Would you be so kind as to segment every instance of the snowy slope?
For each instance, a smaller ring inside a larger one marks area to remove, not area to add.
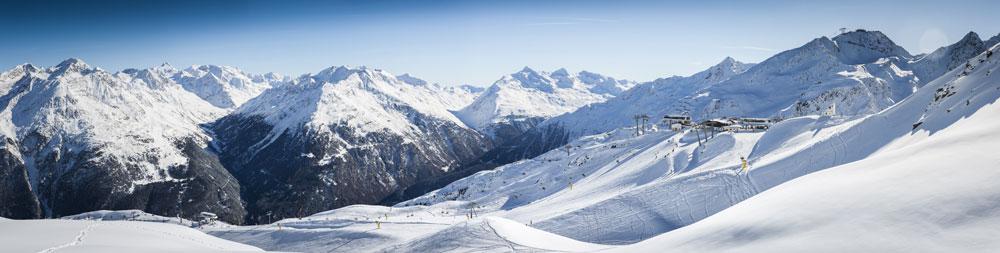
[[[7,252],[198,252],[263,252],[259,248],[216,238],[190,228],[171,224],[143,222],[59,220],[0,220],[0,242],[0,251]]]
[[[239,196],[239,185],[204,148],[211,138],[199,125],[220,117],[225,111],[208,103],[158,74],[156,69],[151,69],[113,73],[89,66],[80,59],[69,59],[52,68],[38,69],[25,64],[14,70],[22,75],[0,98],[0,132],[6,144],[0,152],[0,159],[6,164],[2,179],[8,188],[0,191],[3,198],[17,198],[0,208],[0,214],[10,217],[25,218],[51,217],[101,209],[140,209],[171,216],[178,214],[188,216],[207,210],[217,212],[229,221],[240,221],[243,214]],[[28,68],[34,71],[17,71]]]
[[[534,227],[584,241],[617,244],[635,241],[691,223],[753,194],[752,187],[738,185],[740,178],[734,174],[739,164],[739,157],[749,154],[755,143],[763,135],[756,133],[721,134],[702,145],[698,144],[693,132],[678,134],[670,132],[657,132],[637,138],[629,137],[630,130],[623,129],[607,135],[590,136],[573,143],[568,158],[564,150],[554,150],[533,159],[478,173],[434,192],[399,205],[439,203],[450,200],[470,201],[512,219],[533,224]],[[737,184],[731,189],[698,189],[705,184]],[[663,207],[645,206],[642,200],[652,198],[663,199]],[[673,193],[685,188],[686,194]],[[733,195],[716,199],[719,194]]]
[[[788,252],[814,251],[819,245],[831,252],[991,252],[1000,246],[995,239],[1000,233],[996,228],[1000,223],[1000,210],[994,201],[1000,197],[1000,189],[994,181],[1000,174],[996,169],[1000,162],[991,152],[997,148],[1000,108],[995,104],[1000,97],[1000,78],[992,72],[1000,71],[1000,56],[987,57],[982,54],[970,61],[969,67],[952,70],[895,107],[872,116],[842,132],[851,138],[844,143],[861,149],[844,150],[850,153],[869,153],[856,162],[847,163],[787,182],[693,225],[620,250],[624,252],[658,252],[664,248],[703,252],[734,252],[755,251]],[[803,150],[803,155],[814,155],[820,151]],[[916,128],[909,122],[920,123]]]
[[[564,68],[551,73],[539,72],[526,67],[520,71],[503,77],[491,86],[471,104],[456,113],[468,126],[481,130],[488,135],[503,139],[516,136],[521,132],[528,129],[541,120],[575,110],[585,105],[604,101],[635,85],[631,81],[619,80],[584,71],[574,75],[569,74]],[[513,129],[506,129],[513,125]]]
[[[306,252],[375,252],[400,242],[407,241],[438,231],[465,220],[457,214],[447,213],[455,208],[444,205],[436,207],[410,207],[394,208],[382,206],[353,205],[333,210],[319,213],[299,219],[295,218],[281,220],[267,225],[232,227],[216,227],[204,229],[206,233],[230,240],[249,243],[267,250]],[[376,220],[382,224],[376,226]]]
[[[491,147],[490,143],[474,130],[467,127],[449,111],[433,91],[422,85],[409,84],[382,70],[367,68],[331,67],[312,75],[304,75],[290,83],[270,89],[236,109],[233,113],[213,123],[212,128],[218,138],[217,145],[222,161],[246,189],[244,193],[252,222],[289,217],[299,217],[345,205],[363,203],[374,204],[421,179],[432,178],[480,154]]]

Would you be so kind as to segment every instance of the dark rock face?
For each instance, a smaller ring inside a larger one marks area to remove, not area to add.
[[[134,181],[143,170],[108,157],[99,158],[102,151],[98,148],[88,148],[80,152],[64,149],[47,150],[37,154],[31,146],[22,145],[21,152],[26,157],[35,157],[33,162],[37,173],[37,191],[29,190],[30,181],[23,162],[5,152],[0,157],[3,163],[0,172],[9,183],[0,194],[0,198],[13,200],[4,204],[5,218],[30,218],[57,217],[104,209],[115,210],[138,209],[159,215],[193,218],[203,211],[219,214],[221,220],[240,225],[245,214],[239,194],[239,184],[221,165],[216,157],[197,145],[193,139],[177,142],[188,159],[188,164],[172,167],[166,172],[173,180],[138,184]],[[47,139],[35,134],[27,143],[45,143],[30,141]],[[9,176],[23,173],[22,180]]]
[[[42,216],[41,208],[37,199],[31,192],[30,183],[26,167],[17,156],[11,153],[12,141],[6,138],[6,145],[4,149],[0,150],[0,204],[0,217],[19,219],[23,219],[38,218]]]
[[[377,204],[383,199],[416,183],[418,179],[439,177],[463,162],[474,159],[491,147],[491,143],[480,134],[452,123],[427,117],[406,108],[401,108],[423,135],[414,139],[384,132],[359,133],[345,125],[333,125],[325,129],[312,129],[303,125],[275,136],[269,136],[273,127],[261,117],[236,114],[221,118],[213,127],[219,141],[221,160],[243,186],[243,194],[249,214],[246,219],[248,223],[261,223],[289,217],[299,217],[352,204]]]
[[[532,158],[567,144],[570,140],[570,135],[562,125],[547,125],[533,128],[524,133],[497,146],[476,159],[462,164],[461,166],[438,177],[426,178],[390,197],[383,200],[383,204],[393,204],[414,198],[443,187],[454,181],[467,177],[477,172],[491,169],[520,160]]]
[[[527,132],[546,119],[543,117],[527,117],[529,118],[511,119],[501,123],[497,123],[487,127],[488,128],[481,131],[491,133],[493,142],[499,145],[515,140]]]

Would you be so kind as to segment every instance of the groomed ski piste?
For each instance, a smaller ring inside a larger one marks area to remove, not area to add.
[[[257,226],[230,226],[223,224],[200,228],[204,233],[269,250],[313,252],[619,252],[815,252],[989,252],[1000,247],[1000,193],[1000,158],[994,154],[1000,147],[1000,107],[996,103],[1000,95],[1000,55],[982,55],[932,81],[896,105],[873,115],[856,118],[809,116],[784,120],[763,133],[719,133],[701,143],[693,131],[678,132],[650,129],[640,135],[631,127],[582,138],[540,156],[478,173],[430,193],[392,207],[357,205]],[[258,249],[209,237],[198,231],[165,222],[69,220],[0,221],[1,235],[3,251],[82,251],[132,249],[136,251],[253,251]],[[104,214],[82,215],[92,219],[113,219]],[[740,157],[747,157],[750,167],[743,173]]]
[[[632,127],[583,138],[537,157],[476,174],[418,198],[390,207],[356,205],[297,219],[286,219],[270,225],[206,229],[209,234],[269,249],[314,252],[482,252],[539,251],[588,252],[592,251],[657,252],[672,248],[682,252],[805,251],[822,247],[831,251],[906,251],[972,252],[1000,248],[993,238],[1000,236],[1000,184],[991,183],[1000,175],[1000,159],[992,154],[999,148],[1000,108],[994,104],[1000,96],[1000,79],[995,75],[1000,57],[981,55],[930,83],[897,105],[876,114],[858,118],[811,116],[783,120],[765,133],[720,133],[700,144],[693,132],[654,131],[636,136]],[[742,155],[749,159],[748,173],[740,173]]]

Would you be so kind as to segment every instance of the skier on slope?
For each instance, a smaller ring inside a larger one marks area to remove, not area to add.
[[[746,173],[748,169],[748,163],[744,156],[743,158],[742,156],[740,157],[741,161],[741,171],[742,173]]]

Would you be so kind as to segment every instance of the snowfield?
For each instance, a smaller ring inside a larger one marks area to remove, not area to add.
[[[132,221],[47,220],[0,220],[0,251],[5,252],[166,252],[263,252],[259,248],[229,241],[210,236],[193,229],[172,224]]]

